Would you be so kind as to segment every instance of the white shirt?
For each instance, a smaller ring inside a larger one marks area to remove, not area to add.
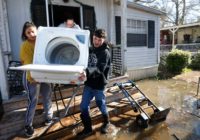
[[[67,28],[66,23],[66,22],[62,23],[57,27],[63,27]],[[81,29],[80,26],[74,23],[74,26],[71,28],[77,29]]]

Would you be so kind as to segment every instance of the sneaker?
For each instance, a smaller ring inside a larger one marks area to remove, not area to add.
[[[108,133],[109,123],[110,125],[109,121],[108,123],[103,123],[103,125],[101,127],[101,133],[104,134]]]
[[[25,135],[29,137],[31,137],[32,136],[34,132],[34,128],[31,126],[25,126]]]
[[[53,122],[53,120],[51,119],[46,119],[45,121],[45,125],[48,126],[52,124]]]

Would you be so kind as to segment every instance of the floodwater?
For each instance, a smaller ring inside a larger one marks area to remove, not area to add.
[[[166,129],[171,137],[169,137],[175,139],[188,140],[200,140],[200,109],[197,109],[197,84],[192,83],[188,83],[184,81],[171,79],[169,80],[164,80],[160,81],[156,80],[147,80],[141,81],[137,83],[142,91],[157,105],[165,108],[167,107],[171,107],[171,110],[165,122]],[[162,134],[166,133],[166,131],[162,131],[160,136],[162,137]]]
[[[171,107],[171,110],[165,121],[154,124],[150,124],[148,128],[144,129],[138,128],[135,124],[135,119],[130,119],[131,112],[122,115],[121,117],[128,118],[120,123],[112,123],[110,127],[111,131],[107,135],[102,135],[98,132],[91,136],[83,139],[87,140],[91,140],[95,139],[100,140],[200,140],[200,109],[197,109],[197,96],[195,96],[197,91],[197,84],[192,83],[188,83],[184,81],[171,79],[169,80],[165,80],[147,79],[149,80],[144,80],[136,82],[140,90],[148,96],[157,106],[161,106],[165,108]],[[114,119],[119,119],[114,117],[113,116],[111,122],[114,122]]]

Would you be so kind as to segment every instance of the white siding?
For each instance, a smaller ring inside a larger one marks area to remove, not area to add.
[[[158,71],[158,65],[153,65],[155,66],[145,67],[139,67],[135,69],[128,70],[127,72],[129,76],[129,79],[137,80],[140,79],[144,79],[144,78],[156,76]]]
[[[8,18],[9,28],[10,36],[11,48],[12,52],[13,60],[18,60],[19,58],[19,51],[20,45],[22,41],[21,42],[21,37],[22,27],[25,22],[26,21],[30,21],[30,1],[32,0],[6,0],[7,4]]]
[[[139,48],[135,47],[135,48],[133,47],[129,48],[128,46],[127,51],[127,56],[126,54],[127,61],[127,65],[128,69],[139,67],[142,67],[149,66],[157,64],[157,50],[155,49],[150,49],[146,47],[137,47]]]
[[[159,16],[142,11],[137,10],[128,8],[127,13],[127,18],[132,19],[140,20],[144,20],[146,21],[151,20],[155,21],[155,48],[148,48],[148,46],[140,47],[127,47],[126,56],[125,55],[127,62],[127,68],[128,70],[140,67],[152,66],[158,64],[158,57],[159,37]],[[120,16],[120,10],[118,6],[116,6],[115,9],[115,16]],[[115,37],[115,34],[114,35]]]
[[[148,48],[148,46],[142,47],[127,47],[127,63],[128,69],[133,68],[144,66],[151,66],[157,64],[158,64],[158,47],[157,43],[158,37],[158,25],[157,16],[150,14],[134,10],[130,10],[129,8],[128,16],[129,18],[133,18],[141,20],[154,20],[155,22],[155,48]]]

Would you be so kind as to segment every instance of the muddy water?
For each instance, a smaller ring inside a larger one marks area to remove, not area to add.
[[[166,120],[166,121],[154,124],[150,124],[147,129],[142,129],[138,128],[135,124],[135,120],[132,116],[132,111],[125,114],[123,114],[119,117],[112,117],[111,131],[106,135],[101,135],[98,131],[93,135],[89,137],[85,138],[85,140],[92,140],[96,139],[101,140],[200,140],[200,110],[197,109],[197,101],[196,96],[197,84],[188,83],[183,81],[171,80],[163,80],[161,81],[152,79],[150,80],[144,80],[136,82],[139,87],[157,106],[161,106],[165,108],[171,107],[171,110]],[[113,123],[117,120],[124,118],[124,121],[121,121],[121,123]]]
[[[188,83],[184,81],[179,81],[171,79],[172,80],[165,80],[161,81],[155,80],[145,80],[138,82],[137,83],[142,91],[153,101],[156,105],[164,107],[170,107],[172,108],[170,113],[167,118],[166,123],[166,130],[168,129],[169,135],[170,133],[171,138],[175,139],[180,138],[178,139],[193,140],[200,140],[200,109],[197,109],[197,97],[195,96],[197,91],[197,85],[193,83]],[[161,135],[162,136],[165,132],[164,130]]]

